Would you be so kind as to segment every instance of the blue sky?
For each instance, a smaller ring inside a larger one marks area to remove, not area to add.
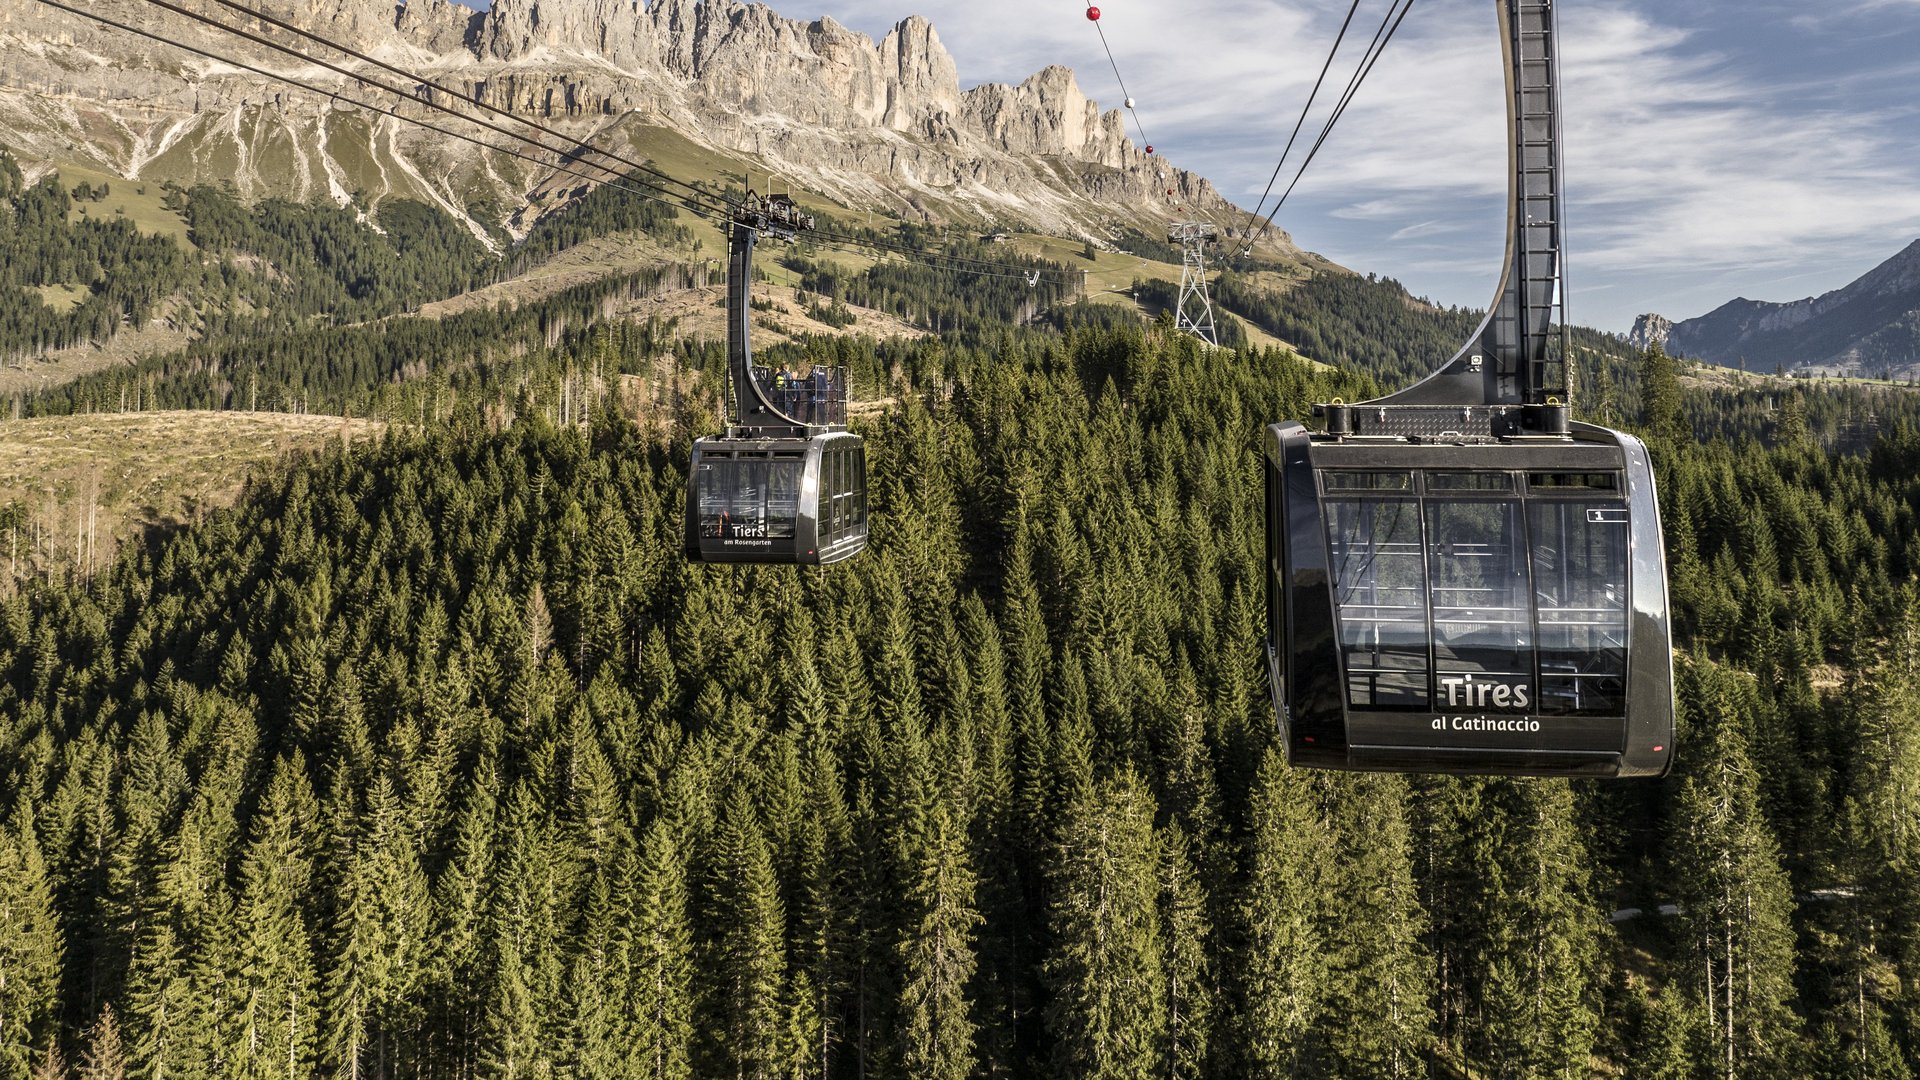
[[[1573,0],[1561,6],[1572,315],[1577,322],[1622,331],[1644,310],[1680,319],[1701,314],[1736,296],[1787,301],[1841,287],[1920,237],[1920,0],[1692,0],[1684,5],[1634,0]],[[1502,251],[1505,172],[1501,67],[1492,4],[1486,0],[1418,0],[1398,35],[1276,222],[1304,245],[1354,269],[1388,275],[1443,303],[1484,306],[1491,295]],[[1206,174],[1228,196],[1248,207],[1258,198],[1348,5],[1336,0],[1103,0],[1103,24],[1156,147],[1177,164]],[[777,0],[783,16],[808,19],[824,14],[877,37],[909,13],[929,17],[957,61],[963,84],[1019,80],[1050,62],[1074,67],[1084,91],[1108,107],[1121,99],[1081,0]],[[1388,0],[1363,0],[1355,23],[1364,45]],[[1329,81],[1344,86],[1346,72],[1338,61]]]

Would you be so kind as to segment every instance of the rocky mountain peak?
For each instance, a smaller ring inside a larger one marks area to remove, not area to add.
[[[1920,239],[1916,239],[1899,253],[1873,269],[1848,288],[1852,293],[1879,296],[1920,292]]]
[[[1665,345],[1674,325],[1671,319],[1656,313],[1646,313],[1638,317],[1627,337],[1628,344],[1637,349],[1644,350],[1655,344]]]
[[[261,6],[261,10],[272,16],[330,38],[371,46],[391,44],[397,38],[395,5],[388,0],[278,0]]]
[[[881,41],[879,48],[882,68],[891,72],[897,90],[893,105],[882,122],[893,130],[907,130],[919,119],[938,116],[952,116],[960,112],[959,70],[930,22],[916,14],[900,22]]]
[[[395,18],[395,26],[400,35],[431,54],[449,55],[468,49],[475,43],[486,20],[486,16],[452,0],[409,0],[398,8]]]
[[[488,59],[509,63],[524,59],[572,57],[605,63],[623,70],[637,71],[652,64],[657,57],[652,23],[641,0],[496,0],[482,20],[481,50]]]

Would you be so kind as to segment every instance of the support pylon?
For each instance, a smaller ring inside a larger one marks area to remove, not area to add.
[[[1180,294],[1174,310],[1175,330],[1190,332],[1210,345],[1219,345],[1206,275],[1206,246],[1217,238],[1217,228],[1208,222],[1176,222],[1169,225],[1168,243],[1181,246],[1183,271]]]

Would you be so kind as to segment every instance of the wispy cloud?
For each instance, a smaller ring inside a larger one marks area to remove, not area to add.
[[[1463,227],[1459,224],[1435,219],[1404,227],[1391,234],[1389,241],[1401,241],[1439,234],[1458,231]]]

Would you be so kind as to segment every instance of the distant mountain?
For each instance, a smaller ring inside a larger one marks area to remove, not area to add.
[[[1128,228],[1151,233],[1175,217],[1231,214],[1209,181],[1131,143],[1118,110],[1100,111],[1065,67],[1049,66],[1016,86],[985,84],[963,91],[955,63],[927,19],[907,17],[878,42],[826,18],[804,23],[738,0],[498,0],[485,12],[443,0],[281,0],[270,7],[275,16],[518,113],[688,176],[769,174],[845,204],[917,221],[1020,226],[1058,234],[1116,238]],[[500,226],[519,235],[540,215],[581,192],[582,181],[440,136],[23,0],[0,0],[0,143],[26,159],[82,164],[130,178],[225,183],[245,198],[276,195],[305,200],[404,197],[431,202],[470,222],[478,235]],[[88,8],[189,45],[298,77],[327,91],[378,99],[352,81],[133,0],[91,0]],[[458,125],[420,105],[402,105],[406,113]],[[1284,236],[1273,233],[1275,256],[1297,252]],[[343,67],[386,77],[368,65],[343,60]],[[269,36],[313,49],[287,33]],[[207,5],[232,23],[241,17]]]
[[[1920,374],[1920,239],[1848,286],[1821,296],[1782,304],[1738,298],[1703,316],[1674,324],[1667,341],[1667,351],[1716,364],[1766,372],[1778,368],[1839,374],[1908,377]]]

